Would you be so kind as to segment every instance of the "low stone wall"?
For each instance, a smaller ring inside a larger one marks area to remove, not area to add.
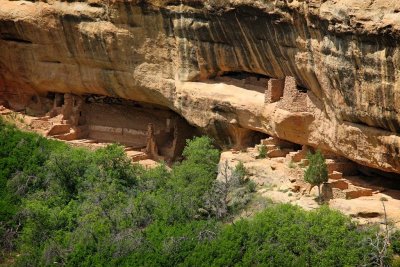
[[[146,146],[146,131],[136,130],[135,129],[119,128],[95,125],[89,125],[88,127],[89,131],[88,138],[93,139],[104,142],[105,141],[110,141],[119,143],[139,148]]]

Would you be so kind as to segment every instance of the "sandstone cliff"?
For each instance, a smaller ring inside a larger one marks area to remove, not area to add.
[[[57,1],[37,2],[0,0],[0,101],[16,109],[23,109],[34,95],[44,95],[48,92],[61,92],[77,94],[100,94],[151,103],[167,107],[182,115],[189,123],[211,134],[222,143],[239,143],[252,131],[259,131],[300,144],[306,144],[335,152],[361,164],[387,171],[400,173],[399,153],[400,149],[400,2],[383,0],[160,0],[63,2]]]

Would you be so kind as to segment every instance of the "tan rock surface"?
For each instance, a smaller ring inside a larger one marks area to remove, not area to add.
[[[100,1],[75,2],[71,3],[53,0],[46,2],[12,1],[0,0],[0,101],[17,110],[24,109],[33,95],[60,92],[79,94],[102,94],[162,105],[176,111],[192,124],[215,136],[218,141],[226,144],[239,143],[250,134],[247,129],[263,132],[294,142],[327,149],[362,164],[388,171],[400,173],[399,153],[400,149],[400,85],[399,81],[400,57],[400,2],[383,0],[336,0],[316,1],[236,0],[216,1],[182,0],[180,5],[171,0],[125,1],[104,2]],[[308,89],[306,107],[308,112],[293,112],[291,98],[266,105],[263,92],[228,84],[213,77],[229,72],[244,72],[278,78],[292,76],[300,87]]]
[[[303,181],[304,169],[297,163],[290,164],[290,158],[276,158],[256,159],[257,152],[251,149],[246,152],[238,152],[228,151],[222,153],[220,163],[223,167],[226,161],[232,170],[240,160],[243,164],[249,174],[249,178],[257,183],[257,194],[270,200],[275,203],[290,203],[301,207],[306,210],[310,210],[317,209],[319,206],[316,200],[318,193],[316,186],[309,192],[309,185]],[[400,227],[400,215],[399,211],[400,203],[400,190],[386,189],[384,192],[371,194],[372,196],[363,196],[352,199],[340,198],[335,198],[324,201],[329,207],[340,211],[362,224],[379,223],[383,223],[384,219],[384,211],[381,199],[385,199],[385,205],[388,221],[398,228]],[[370,187],[367,183],[368,177],[360,177],[360,180],[365,179],[364,184]],[[342,192],[347,191],[344,187],[342,190],[336,189]],[[366,187],[361,190],[370,189]],[[345,180],[349,183],[351,181]]]
[[[400,201],[399,199],[391,198],[386,195],[380,194],[370,197],[363,197],[355,199],[350,200],[340,199],[335,199],[330,202],[330,207],[338,210],[352,217],[357,218],[363,222],[374,222],[383,223],[384,211],[382,204],[380,200],[381,196],[384,196],[389,200],[384,202],[388,217],[390,222],[394,224],[396,227],[400,227],[400,212],[399,214]]]

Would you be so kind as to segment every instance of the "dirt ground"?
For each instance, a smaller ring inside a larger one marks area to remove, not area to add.
[[[227,162],[232,169],[241,161],[247,169],[249,177],[257,183],[257,198],[265,198],[270,200],[275,203],[289,203],[300,206],[306,210],[318,209],[319,205],[317,201],[318,191],[315,186],[309,193],[307,184],[303,180],[303,176],[307,166],[302,166],[302,163],[296,163],[285,157],[279,157],[258,159],[258,150],[254,148],[250,148],[245,151],[231,151],[223,152],[221,156],[221,163]],[[370,196],[363,196],[352,199],[340,198],[326,199],[324,203],[337,210],[351,217],[361,224],[380,223],[384,223],[384,211],[383,204],[385,205],[388,221],[398,229],[400,226],[400,191],[388,188],[385,188],[380,191],[376,191]],[[252,207],[249,216],[253,213],[256,208]],[[263,202],[258,200],[255,205]],[[386,201],[382,202],[383,198]]]

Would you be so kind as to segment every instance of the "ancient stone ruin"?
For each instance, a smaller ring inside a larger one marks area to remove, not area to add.
[[[265,91],[265,103],[268,104],[278,102],[277,106],[278,108],[292,112],[307,112],[310,110],[306,107],[309,105],[308,101],[310,101],[307,93],[307,89],[298,86],[294,77],[287,76],[283,79],[269,79],[267,87]]]
[[[34,112],[45,115],[36,119],[34,125],[40,122],[47,122],[44,133],[48,136],[75,143],[86,143],[91,144],[105,142],[115,142],[125,146],[127,154],[134,161],[149,159],[160,161],[172,162],[179,157],[184,147],[186,139],[196,135],[196,130],[186,123],[181,117],[170,111],[149,105],[145,106],[133,101],[127,101],[122,99],[93,95],[80,96],[79,95],[54,93],[40,101],[53,102],[48,111],[43,106]]]
[[[391,181],[395,184],[398,179],[397,175],[390,175],[371,169],[366,168],[341,156],[327,151],[323,151],[328,170],[328,182],[322,185],[323,196],[326,200],[335,199],[354,199],[362,197],[370,197],[374,194],[392,190],[396,191],[400,187],[391,185],[382,181],[382,175],[386,176],[387,181]],[[266,159],[275,159],[293,168],[299,166],[306,169],[309,163],[307,159],[307,154],[313,152],[313,148],[305,145],[301,146],[275,137],[270,137],[265,139],[261,140],[260,144],[256,145],[254,150],[250,149],[250,152],[257,153],[262,146],[266,151]],[[302,176],[302,171],[297,179],[292,175],[288,174],[291,185],[289,188],[292,192],[304,194],[309,194],[312,188],[309,184],[305,183]]]
[[[305,155],[308,150],[321,149],[327,157],[330,179],[325,192],[333,198],[353,198],[375,192],[358,188],[360,170],[367,168],[376,173],[381,181],[397,179],[400,172],[400,92],[399,27],[397,2],[377,1],[360,1],[356,9],[341,1],[229,1],[221,7],[220,1],[140,1],[111,1],[106,17],[104,7],[91,1],[44,2],[0,1],[0,102],[2,113],[17,112],[30,116],[29,126],[46,135],[73,143],[92,144],[115,142],[122,144],[133,160],[151,159],[170,162],[179,159],[186,139],[201,134],[210,135],[221,149],[241,151],[262,142],[268,149],[268,156],[306,164]],[[372,13],[366,18],[364,10]]]

